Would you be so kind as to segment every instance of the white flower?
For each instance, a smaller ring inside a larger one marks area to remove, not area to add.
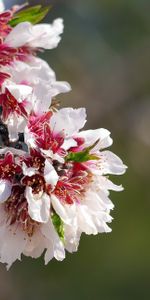
[[[61,18],[57,18],[59,19],[54,20],[52,24],[42,24],[32,25],[32,24],[28,22],[24,22],[20,23],[15,27],[12,30],[7,36],[5,40],[5,44],[9,45],[11,47],[17,48],[19,47],[26,46],[34,48],[38,48],[51,49],[56,48],[61,39],[60,35],[63,33],[63,28],[64,28],[63,24],[63,20]]]
[[[86,121],[86,113],[85,108],[74,109],[72,108],[64,108],[54,113],[50,119],[49,125],[50,129],[53,134],[53,136],[62,135],[64,136],[64,142],[61,146],[62,149],[67,150],[71,147],[73,147],[77,146],[77,143],[74,138],[74,135],[77,134],[80,129],[85,125]],[[36,140],[36,136],[33,131],[32,132],[28,126],[26,126],[25,131],[25,140],[29,147],[37,148]],[[63,163],[64,159],[57,153],[53,153],[52,149],[46,149],[46,150],[41,147],[41,151],[47,156],[53,159]]]
[[[29,65],[23,62],[18,61],[14,62],[11,66],[3,67],[3,72],[9,73],[12,78],[5,80],[2,86],[2,91],[4,95],[7,89],[15,99],[18,103],[19,107],[22,103],[28,115],[31,111],[35,113],[41,114],[49,109],[53,97],[60,93],[64,93],[70,91],[70,85],[66,82],[57,82],[56,77],[54,72],[48,65],[48,64],[41,59],[33,59],[33,63]],[[18,107],[15,111],[16,105],[11,106],[10,110],[11,114],[4,122],[8,125],[9,137],[11,141],[17,140],[19,132],[23,132],[25,128],[27,119],[22,114],[18,115]],[[28,139],[30,142],[30,138],[28,135]],[[6,106],[4,109],[8,109]]]
[[[79,203],[75,203],[71,205],[66,204],[62,203],[55,195],[51,195],[52,205],[59,216],[60,216],[64,223],[65,237],[65,245],[66,249],[70,252],[76,251],[77,249],[81,233],[83,232],[87,234],[95,234],[103,232],[110,232],[111,230],[107,224],[112,221],[112,217],[110,215],[110,211],[115,207],[111,201],[108,196],[109,194],[108,190],[111,189],[111,190],[120,191],[122,190],[122,186],[117,186],[115,185],[105,177],[101,176],[94,175],[92,181],[84,195],[80,195],[81,199],[80,199]]]
[[[60,217],[63,221],[65,225],[65,241],[69,244],[67,250],[72,249],[76,249],[78,242],[80,234],[83,232],[87,234],[96,234],[100,232],[109,232],[112,230],[108,227],[107,223],[111,222],[112,218],[109,214],[113,206],[109,199],[102,191],[101,195],[96,192],[89,189],[85,194],[83,198],[80,203],[75,203],[71,205],[66,204],[62,204],[59,199],[55,196],[51,197],[53,206],[55,210]],[[70,242],[73,246],[70,248]],[[73,245],[73,240],[75,244]]]
[[[15,260],[21,260],[22,254],[36,258],[44,253],[45,265],[54,257],[61,262],[65,257],[65,249],[72,252],[77,250],[82,233],[93,234],[112,231],[108,225],[112,220],[110,213],[114,206],[109,197],[111,190],[121,192],[124,187],[113,184],[108,177],[109,174],[119,175],[125,173],[126,167],[118,156],[105,149],[113,144],[109,131],[103,128],[92,130],[81,131],[86,122],[86,112],[84,108],[74,109],[70,107],[57,110],[54,99],[57,95],[70,91],[71,87],[67,82],[56,80],[55,73],[46,62],[35,55],[38,50],[56,48],[59,42],[64,28],[62,19],[57,19],[51,24],[43,24],[33,25],[29,22],[23,22],[11,29],[9,21],[19,7],[15,7],[9,12],[2,15],[1,64],[0,70],[1,74],[0,98],[1,114],[1,139],[4,145],[0,152],[0,261],[7,264],[8,269]],[[0,12],[4,7],[3,2],[0,2]]]
[[[75,251],[77,248],[80,236],[82,232],[89,234],[96,234],[100,232],[110,232],[111,230],[107,224],[111,222],[112,218],[110,215],[110,210],[112,210],[114,206],[109,197],[109,190],[122,191],[122,186],[118,186],[112,183],[108,178],[104,177],[105,174],[124,174],[126,167],[121,160],[121,159],[111,152],[102,149],[111,145],[112,141],[109,130],[103,129],[98,129],[78,132],[78,128],[72,131],[74,138],[81,138],[82,140],[81,151],[89,147],[93,146],[90,151],[90,154],[94,154],[100,159],[91,161],[84,162],[83,166],[90,172],[91,180],[84,189],[84,193],[83,194],[79,192],[78,201],[74,201],[74,203],[70,205],[61,200],[55,195],[51,196],[52,205],[54,209],[63,221],[65,230],[65,244],[68,251]],[[70,124],[72,124],[71,120],[69,119]],[[76,122],[72,126],[76,126]],[[67,126],[67,121],[65,125]]]
[[[69,83],[62,81],[56,81],[56,77],[54,72],[49,66],[46,62],[39,58],[35,58],[33,57],[30,64],[20,61],[15,61],[12,65],[3,67],[2,71],[11,75],[11,79],[5,80],[5,81],[2,87],[3,91],[7,87],[15,90],[15,88],[20,91],[20,94],[14,91],[14,95],[18,102],[20,97],[24,97],[30,104],[30,110],[36,113],[42,113],[48,111],[51,104],[52,99],[59,94],[69,92],[71,89]],[[29,97],[29,93],[30,95],[32,90],[32,96]],[[31,91],[29,92],[27,96],[27,91]],[[19,89],[20,86],[21,92]]]
[[[120,175],[125,173],[127,167],[123,164],[122,160],[116,155],[110,151],[100,151],[107,147],[111,146],[113,142],[110,136],[110,132],[108,130],[101,128],[101,129],[82,131],[80,132],[75,136],[83,139],[83,146],[82,144],[83,149],[92,146],[95,142],[96,144],[95,145],[90,151],[91,154],[97,154],[95,155],[99,157],[96,170],[95,169],[95,163],[93,164],[94,168],[92,168],[92,162],[91,164],[92,172],[98,172],[96,173],[100,175],[113,174]]]

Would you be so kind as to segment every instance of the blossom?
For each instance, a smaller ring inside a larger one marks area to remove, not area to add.
[[[35,58],[32,63],[29,65],[23,62],[17,61],[12,66],[2,67],[3,72],[1,77],[2,81],[1,87],[3,92],[0,96],[0,103],[3,107],[2,116],[3,122],[8,125],[9,136],[12,141],[17,140],[19,132],[23,132],[27,122],[27,116],[29,116],[30,112],[38,113],[39,111],[44,112],[48,111],[51,104],[53,98],[60,93],[64,93],[70,91],[70,85],[66,82],[62,82],[56,81],[56,77],[54,72],[48,65],[48,64],[41,59]]]
[[[52,49],[57,47],[61,39],[60,36],[63,32],[63,21],[61,18],[57,18],[59,19],[54,20],[52,24],[41,24],[33,25],[29,22],[23,22],[17,25],[7,36],[4,43],[10,46],[8,47],[17,48],[24,46],[33,48],[37,48]]]
[[[113,220],[110,214],[114,206],[110,199],[110,191],[122,191],[123,187],[115,184],[108,178],[109,174],[121,175],[126,171],[126,167],[120,158],[106,148],[110,147],[113,141],[108,130],[103,128],[92,130],[83,130],[87,121],[86,108],[76,108],[68,107],[59,109],[56,96],[70,91],[70,84],[64,81],[57,81],[55,73],[45,61],[37,57],[37,51],[41,49],[51,49],[57,47],[63,31],[63,19],[57,19],[51,24],[32,24],[33,10],[27,9],[16,16],[20,8],[16,7],[0,14],[0,35],[1,39],[0,50],[0,107],[1,111],[0,120],[0,255],[0,261],[7,264],[8,269],[17,259],[21,260],[22,254],[36,258],[44,253],[45,265],[54,257],[60,261],[64,259],[66,250],[70,252],[77,251],[80,239],[81,233],[94,234],[112,231],[108,224]],[[39,16],[41,19],[41,11],[38,11]],[[15,26],[13,21],[18,22]]]
[[[10,66],[6,66],[2,68],[4,72],[10,75],[11,79],[5,81],[4,85],[6,86],[9,84],[14,83],[32,87],[33,88],[31,103],[32,101],[32,111],[38,113],[39,111],[43,112],[48,111],[52,101],[52,99],[60,93],[65,93],[71,90],[70,84],[64,81],[57,81],[55,73],[45,61],[37,57],[32,59],[32,63],[31,61],[30,64],[24,63],[26,62],[17,61]],[[44,99],[43,97],[44,94]]]
[[[63,32],[64,27],[62,18],[55,19],[52,24],[40,24],[32,25],[31,22],[25,21],[27,22],[21,22],[14,27],[14,28],[9,24],[13,17],[15,13],[19,8],[19,7],[14,8],[10,11],[3,12],[4,6],[5,5],[1,4],[0,9],[0,25],[0,34],[1,38],[0,49],[0,65],[6,65],[10,64],[14,61],[18,60],[23,61],[32,61],[32,55],[35,55],[36,51],[40,49],[52,49],[57,47],[61,39],[61,35]],[[20,5],[20,10],[22,7]],[[29,12],[26,13],[29,15]]]

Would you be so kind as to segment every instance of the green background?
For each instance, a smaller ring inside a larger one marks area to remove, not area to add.
[[[67,95],[59,95],[57,99],[62,100],[62,106],[87,107],[88,119],[86,128],[93,128],[104,127],[110,130],[114,139],[114,143],[111,150],[118,154],[128,166],[126,174],[118,178],[113,175],[114,182],[123,184],[125,191],[121,193],[110,193],[115,207],[112,215],[114,219],[112,225],[113,233],[94,236],[82,236],[78,252],[74,254],[68,254],[63,262],[52,261],[45,268],[42,258],[35,260],[23,257],[23,261],[15,263],[8,273],[4,266],[0,265],[0,300],[75,300],[79,299],[88,300],[146,300],[150,299],[150,198],[149,194],[150,178],[149,174],[150,160],[150,46],[150,1],[142,0],[66,0],[49,2],[53,4],[53,8],[46,21],[51,21],[56,17],[64,17],[65,27],[62,42],[56,50],[47,51],[42,57],[47,60],[56,72],[58,80],[70,81],[73,91]],[[47,2],[46,1],[30,1],[30,4]]]

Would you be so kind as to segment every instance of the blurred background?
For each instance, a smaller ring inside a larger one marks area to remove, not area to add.
[[[150,0],[63,0],[61,1],[28,1],[32,4],[53,4],[53,8],[45,21],[50,22],[57,17],[64,17],[65,27],[62,41],[57,49],[48,51],[40,56],[47,60],[56,73],[58,80],[65,80],[70,82],[72,86],[72,92],[67,95],[58,97],[63,106],[86,107],[88,116],[87,128],[93,128],[104,127],[110,130],[114,139],[114,143],[111,150],[118,154],[128,166],[128,172],[120,178],[111,178],[117,183],[122,183],[126,190],[122,193],[111,193],[111,197],[116,208],[112,213],[114,220],[112,224],[113,233],[94,236],[82,236],[78,253],[72,254],[67,254],[67,259],[60,263],[54,260],[45,267],[42,259],[35,260],[24,257],[22,263],[15,263],[8,273],[4,266],[0,265],[0,300],[7,300],[78,300],[127,300],[150,299],[150,198],[149,194],[150,178],[149,174],[150,162],[150,19],[149,15],[150,9]],[[13,4],[23,3],[20,1],[4,0],[7,8]]]

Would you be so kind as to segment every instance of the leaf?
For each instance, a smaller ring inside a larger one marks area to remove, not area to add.
[[[81,162],[85,162],[91,160],[97,160],[100,158],[95,155],[91,154],[90,155],[88,150],[84,150],[80,152],[71,152],[67,155],[66,160],[67,161]]]
[[[69,152],[65,159],[67,160],[65,161],[72,161],[82,163],[80,162],[85,162],[91,160],[97,160],[101,159],[97,156],[93,154],[90,154],[90,150],[94,148],[97,144],[100,141],[98,140],[91,146],[90,146],[79,152]]]
[[[37,5],[23,10],[13,15],[15,16],[9,21],[9,25],[13,27],[22,22],[26,22],[27,21],[32,23],[33,24],[39,23],[47,14],[51,8],[51,6],[49,6],[42,8],[42,6],[41,5]]]
[[[51,216],[53,224],[58,234],[62,241],[63,239],[64,241],[64,226],[63,222],[59,216],[59,215],[56,214],[56,212],[53,212],[52,216]]]

